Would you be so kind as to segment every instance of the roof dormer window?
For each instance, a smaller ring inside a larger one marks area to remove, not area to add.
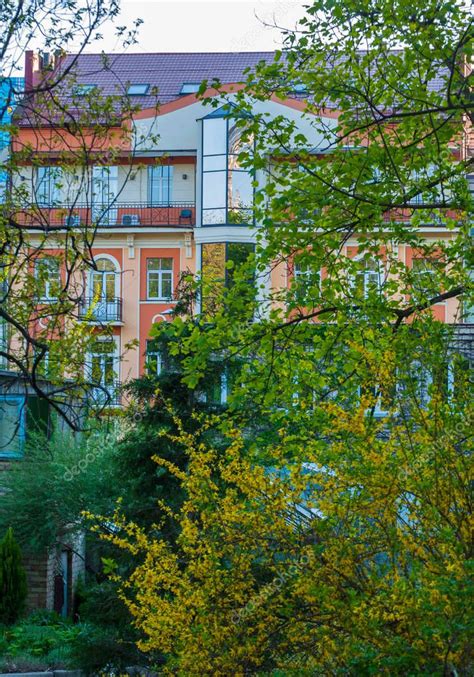
[[[148,91],[149,91],[150,85],[148,84],[131,84],[128,86],[127,93],[129,95],[135,96],[140,95],[147,95]]]
[[[305,84],[298,82],[293,85],[292,91],[297,94],[304,94],[308,92],[307,87]]]
[[[200,87],[200,83],[192,82],[185,82],[184,84],[183,82],[180,92],[180,94],[186,94],[197,93]]]
[[[86,95],[90,93],[95,89],[96,89],[97,85],[93,84],[78,84],[73,87],[73,94],[77,96],[82,96]]]

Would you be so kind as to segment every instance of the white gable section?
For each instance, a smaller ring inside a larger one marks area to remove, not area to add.
[[[135,120],[135,149],[139,152],[153,151],[170,153],[175,152],[198,152],[201,145],[201,119],[216,109],[199,101],[171,112],[160,114],[154,117]],[[333,129],[337,123],[335,119],[324,117],[316,122],[314,116],[304,114],[300,111],[282,103],[271,101],[261,102],[256,100],[254,109],[256,113],[266,114],[271,118],[281,115],[297,124],[297,132],[301,133],[308,139],[311,150],[327,149],[327,141],[316,128],[322,124],[328,129]]]

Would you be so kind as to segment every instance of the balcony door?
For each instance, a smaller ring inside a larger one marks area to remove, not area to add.
[[[94,318],[102,322],[113,321],[119,319],[120,287],[120,279],[118,270],[114,262],[106,258],[101,258],[96,261],[97,269],[90,272],[88,296],[88,303],[91,307]]]
[[[92,216],[94,221],[99,225],[115,225],[117,221],[117,207],[115,203],[118,191],[118,166],[93,166],[92,185]]]
[[[149,188],[149,204],[152,206],[168,206],[172,203],[173,181],[173,165],[157,165],[149,167],[149,180],[148,184]]]

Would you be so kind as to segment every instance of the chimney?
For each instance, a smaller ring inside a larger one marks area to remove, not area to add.
[[[41,83],[43,72],[46,70],[50,70],[55,65],[51,54],[47,52],[39,53],[32,50],[25,50],[25,91],[30,91],[36,88]]]
[[[34,54],[33,50],[26,50],[25,53],[25,91],[31,91],[33,84],[33,64]]]

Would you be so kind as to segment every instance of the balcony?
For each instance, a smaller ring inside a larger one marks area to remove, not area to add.
[[[93,297],[85,297],[80,302],[78,314],[81,319],[86,319],[91,322],[104,323],[114,323],[122,321],[122,298],[100,299]]]
[[[93,226],[103,228],[120,228],[124,229],[146,227],[178,227],[187,228],[195,226],[195,202],[173,202],[161,205],[151,205],[147,203],[126,203],[118,202],[111,205],[78,203],[52,206],[33,205],[27,209],[14,211],[11,216],[12,221],[20,225],[32,228],[73,228],[81,226]]]

